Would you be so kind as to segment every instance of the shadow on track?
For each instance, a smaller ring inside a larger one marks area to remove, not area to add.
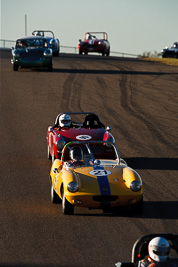
[[[138,169],[142,169],[159,170],[178,170],[178,158],[152,158],[140,157],[136,157],[134,158],[124,158],[124,159],[131,168]]]
[[[172,219],[177,220],[178,218],[178,213],[175,211],[178,210],[178,201],[144,201],[144,210],[142,214],[138,215],[130,213],[128,209],[126,208],[120,208],[119,210],[115,211],[111,211],[107,213],[88,213],[78,213],[77,215],[77,208],[75,209],[74,214],[71,218],[74,216],[79,216],[98,217],[125,217],[134,218],[153,219]]]
[[[114,70],[105,70],[87,69],[55,69],[54,67],[53,72],[54,73],[62,73],[79,74],[106,74],[115,75],[119,74],[134,75],[171,75],[178,74],[178,71],[177,73],[159,72],[152,72],[132,71]],[[40,71],[44,71],[42,70],[37,70]]]
[[[78,265],[77,266],[75,265],[71,266],[73,265],[62,265],[58,264],[60,265],[56,264],[32,264],[34,263],[30,264],[30,263],[28,264],[22,263],[6,264],[1,264],[0,262],[0,267],[69,267],[69,266],[73,267],[77,267]]]

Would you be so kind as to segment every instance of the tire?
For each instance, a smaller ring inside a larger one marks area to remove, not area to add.
[[[59,50],[53,53],[55,54],[52,56],[59,56]]]
[[[50,63],[47,68],[48,68],[48,70],[50,73],[53,69],[52,63]]]
[[[52,152],[52,161],[53,163],[56,158],[54,153],[54,149]]]
[[[52,160],[52,157],[49,150],[49,145],[47,145],[47,158],[50,160]]]
[[[74,205],[73,205],[67,201],[66,197],[65,199],[64,191],[63,190],[62,199],[62,213],[65,215],[72,215],[74,212]]]
[[[52,180],[51,182],[51,202],[54,204],[60,203],[61,205],[62,202],[60,198],[55,191],[52,184]]]
[[[110,54],[110,50],[109,48],[106,54],[108,57]]]
[[[106,46],[103,52],[102,51],[102,56],[103,56],[107,55],[107,51]]]
[[[18,71],[18,67],[14,62],[13,67],[13,71]]]

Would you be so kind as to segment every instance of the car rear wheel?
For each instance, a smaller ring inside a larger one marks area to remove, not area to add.
[[[65,197],[64,191],[63,189],[62,200],[62,212],[63,214],[72,215],[74,212],[74,205],[73,205],[67,201],[67,199]]]
[[[60,198],[55,191],[52,184],[52,180],[51,182],[51,202],[55,204],[57,203],[61,203],[62,202]]]

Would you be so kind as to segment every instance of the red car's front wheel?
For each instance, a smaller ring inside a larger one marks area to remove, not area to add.
[[[49,148],[49,145],[47,145],[47,157],[50,161],[52,159]]]

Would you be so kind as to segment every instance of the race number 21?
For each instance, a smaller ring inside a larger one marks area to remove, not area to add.
[[[105,170],[93,170],[88,173],[94,176],[106,176],[111,174],[111,171]]]

